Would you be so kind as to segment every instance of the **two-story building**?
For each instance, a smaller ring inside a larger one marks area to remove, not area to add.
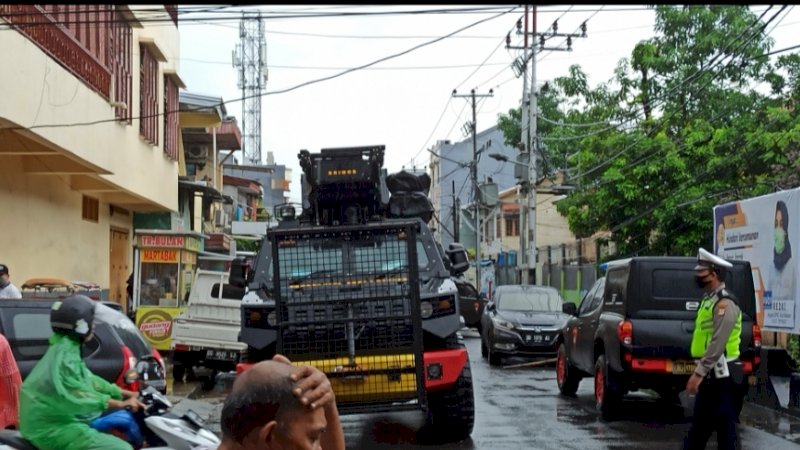
[[[0,50],[5,62],[0,65],[0,200],[4,212],[0,217],[3,240],[0,261],[9,266],[12,279],[19,287],[27,277],[57,277],[73,280],[89,280],[109,288],[109,298],[122,302],[132,262],[133,218],[136,212],[177,211],[179,156],[178,96],[183,84],[179,76],[179,35],[176,5],[66,5],[0,4]]]

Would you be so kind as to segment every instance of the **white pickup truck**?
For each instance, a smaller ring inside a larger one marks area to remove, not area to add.
[[[204,367],[212,371],[208,380],[203,383],[205,388],[213,387],[217,372],[235,370],[235,365],[239,362],[241,353],[248,347],[239,340],[241,317],[240,303],[246,288],[229,285],[229,274],[225,272],[197,269],[186,309],[174,319],[172,335],[173,367],[173,376],[175,380],[182,380],[188,368],[193,374],[195,367]]]

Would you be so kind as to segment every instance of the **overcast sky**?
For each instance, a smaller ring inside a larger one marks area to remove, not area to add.
[[[477,127],[479,132],[496,124],[497,116],[519,105],[523,84],[509,66],[523,51],[506,49],[505,36],[511,31],[512,46],[522,46],[522,36],[516,34],[516,21],[524,16],[524,9],[516,5],[453,5],[373,7],[357,6],[263,5],[268,74],[267,88],[262,100],[262,160],[272,151],[276,163],[293,169],[290,198],[297,202],[300,197],[300,170],[296,155],[301,148],[317,153],[321,148],[369,145],[386,145],[385,167],[391,172],[406,168],[425,168],[430,157],[428,150],[437,140],[464,141],[463,125],[473,117],[469,100],[451,95],[455,88],[461,96],[475,89],[477,94],[493,96],[478,98]],[[537,55],[536,72],[537,84],[567,74],[568,67],[578,63],[588,75],[591,87],[608,80],[620,59],[628,56],[637,42],[653,36],[654,12],[641,5],[556,5],[537,8],[538,31],[552,31],[553,20],[558,20],[558,33],[580,33],[580,24],[586,22],[587,37],[572,39],[572,51],[543,51]],[[229,114],[242,118],[241,90],[237,86],[237,71],[232,65],[232,52],[239,43],[239,8],[220,8],[215,11],[180,15],[181,61],[179,74],[187,85],[186,92],[222,97]],[[767,30],[776,39],[775,50],[800,44],[797,26],[800,21],[800,8],[788,7]],[[567,48],[563,37],[548,39],[546,47]],[[212,5],[187,6],[187,11],[213,7]],[[330,15],[330,17],[299,17],[309,13]],[[440,13],[412,14],[408,12],[440,10]],[[759,14],[769,6],[753,6]],[[780,7],[774,7],[767,15],[777,12]],[[349,13],[382,12],[370,15]]]

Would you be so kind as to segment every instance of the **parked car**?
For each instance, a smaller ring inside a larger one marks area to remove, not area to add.
[[[121,312],[107,306],[100,302],[96,302],[94,337],[83,345],[82,350],[86,364],[93,373],[128,390],[138,390],[141,381],[166,394],[166,374],[164,362],[161,356],[141,334],[132,321]],[[50,310],[56,300],[40,299],[23,299],[0,301],[0,330],[8,339],[23,379],[27,376],[48,349],[48,340],[52,332],[50,324]],[[139,361],[148,361],[147,370],[139,375],[139,380],[130,382],[126,378],[129,372],[134,369]]]
[[[492,300],[487,304],[481,320],[481,350],[483,358],[488,358],[490,365],[500,365],[504,356],[551,356],[556,354],[559,331],[564,327],[569,316],[562,312],[563,299],[558,291],[554,287],[533,285],[500,285],[494,291]]]
[[[464,320],[465,327],[472,328],[476,328],[480,333],[481,327],[481,318],[484,312],[487,301],[484,295],[478,292],[474,285],[462,278],[454,278],[453,279],[457,286],[459,297],[459,310],[460,314]]]
[[[612,418],[619,409],[625,393],[645,389],[655,391],[668,403],[677,403],[679,393],[685,388],[687,380],[696,367],[690,352],[690,344],[695,324],[696,311],[703,293],[694,280],[694,269],[697,259],[689,257],[666,256],[628,258],[607,263],[607,274],[596,281],[577,307],[571,302],[562,307],[571,316],[560,336],[556,367],[557,386],[563,395],[575,395],[581,378],[594,377],[595,406],[604,418]],[[745,374],[751,374],[759,364],[760,330],[755,321],[756,307],[751,265],[745,261],[731,261],[733,268],[727,270],[725,285],[737,297],[742,313],[740,357]]]

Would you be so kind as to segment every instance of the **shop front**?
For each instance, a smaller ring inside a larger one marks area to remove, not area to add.
[[[136,245],[134,249],[134,279],[133,302],[137,326],[154,347],[160,350],[170,350],[172,326],[172,320],[183,311],[191,288],[202,242],[205,236],[195,232],[178,232],[166,230],[136,230]]]

